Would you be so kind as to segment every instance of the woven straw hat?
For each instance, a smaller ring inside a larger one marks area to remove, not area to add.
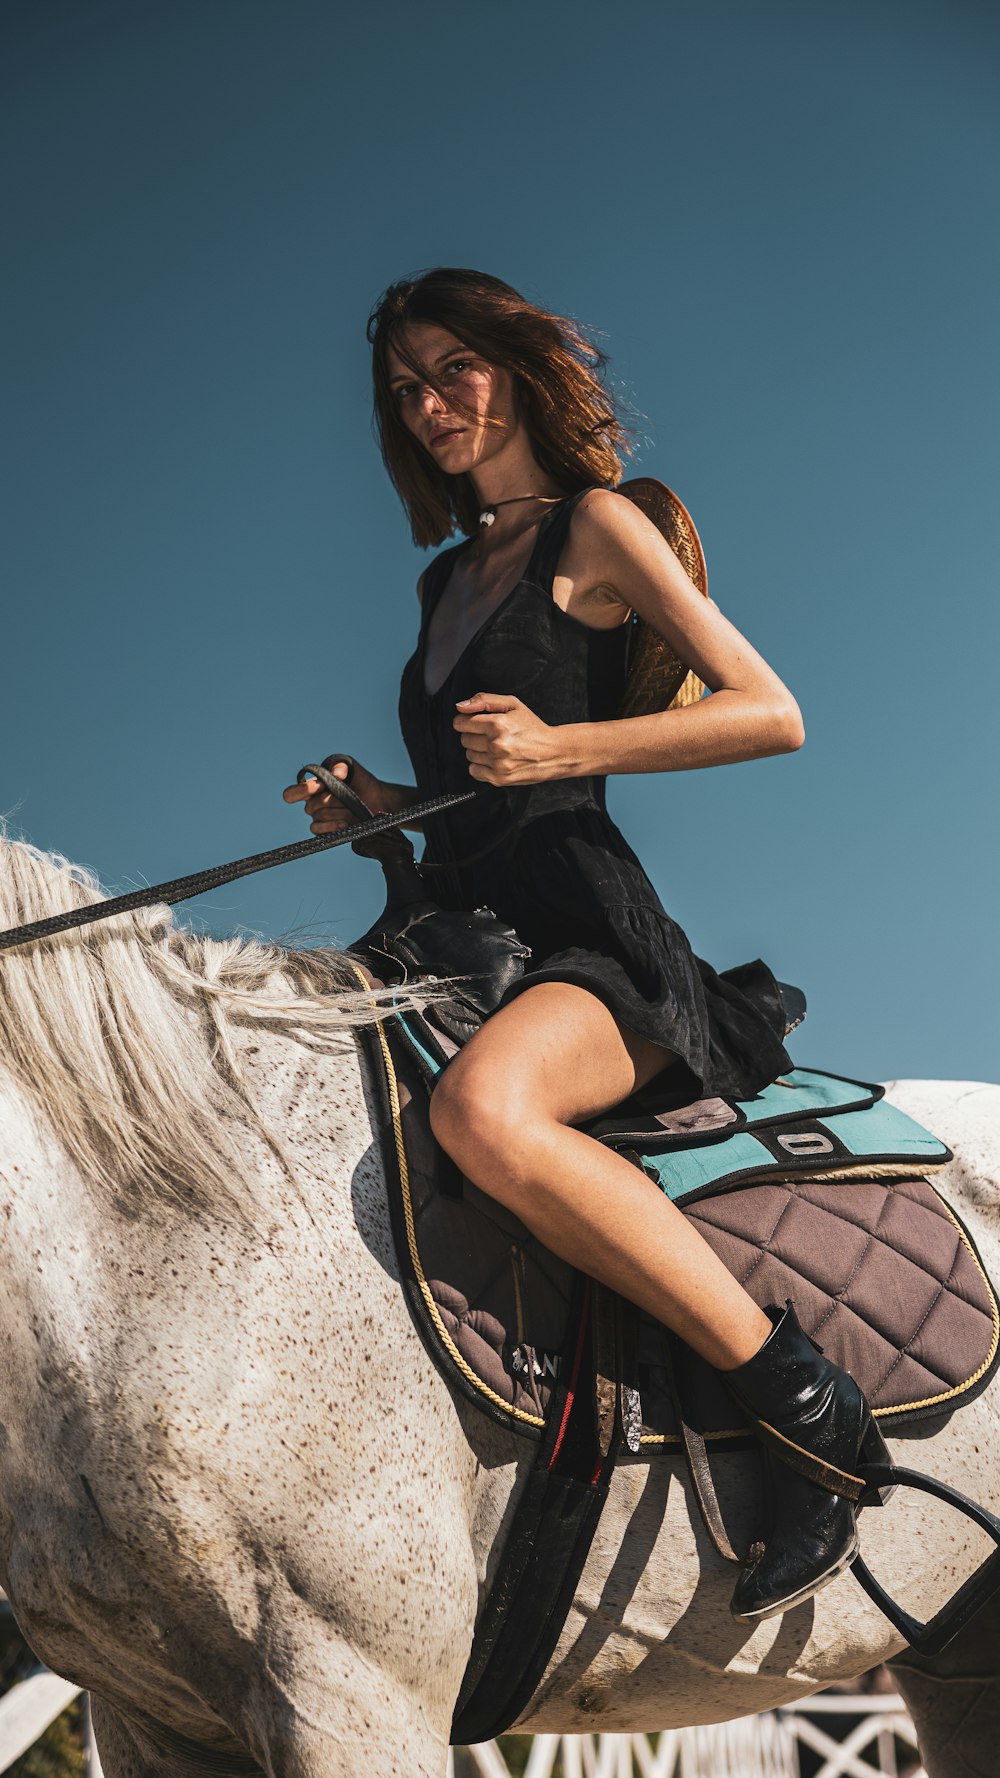
[[[635,616],[630,639],[627,681],[618,717],[629,717],[697,703],[705,691],[705,685],[677,656],[663,637],[642,619]],[[620,484],[616,491],[632,501],[656,526],[699,591],[708,597],[707,570],[703,550],[693,521],[680,499],[664,483],[652,478],[636,478]]]

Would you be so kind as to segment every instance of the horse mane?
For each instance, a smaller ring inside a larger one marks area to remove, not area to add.
[[[124,1209],[186,1208],[254,1220],[249,1200],[247,1135],[263,1139],[286,1169],[289,1163],[254,1103],[239,1057],[238,1031],[254,1025],[306,1038],[313,1049],[339,1054],[354,1050],[353,1028],[378,1018],[384,996],[363,989],[346,958],[331,949],[296,951],[238,936],[216,939],[195,934],[175,924],[169,907],[155,906],[0,953],[0,1065],[87,1183],[112,1194]],[[107,899],[92,872],[10,836],[0,826],[0,929],[7,929]]]

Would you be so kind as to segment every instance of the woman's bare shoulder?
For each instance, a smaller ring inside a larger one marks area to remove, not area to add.
[[[648,531],[656,532],[656,528],[629,497],[613,489],[593,487],[583,495],[573,513],[573,522],[577,529],[588,531],[595,536],[624,539],[641,536]]]
[[[653,523],[626,494],[620,494],[611,487],[590,487],[573,511],[571,526],[574,541],[588,551],[600,551],[601,557],[627,557],[630,562],[654,549],[658,556],[665,549],[664,538]]]

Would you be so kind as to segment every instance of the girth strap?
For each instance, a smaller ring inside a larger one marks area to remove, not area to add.
[[[592,1282],[578,1275],[575,1348],[561,1374],[548,1424],[502,1551],[492,1587],[480,1615],[451,1730],[451,1744],[463,1745],[491,1740],[516,1721],[540,1683],[566,1619],[597,1528],[624,1435],[618,1411],[606,1441],[600,1438],[594,1414],[594,1377],[596,1348]]]

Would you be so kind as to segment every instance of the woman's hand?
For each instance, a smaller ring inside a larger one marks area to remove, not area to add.
[[[563,729],[546,724],[515,696],[487,693],[479,693],[459,702],[453,726],[460,733],[472,778],[498,786],[534,783],[569,775],[573,763],[563,756]]]
[[[335,832],[354,823],[359,818],[341,803],[312,776],[302,782],[287,786],[282,795],[287,804],[303,800],[306,812],[311,818],[311,832],[316,835]],[[356,761],[351,776],[351,787],[374,814],[390,813],[391,807],[386,795],[388,787]],[[346,761],[338,761],[332,768],[332,775],[346,783],[349,768]]]

